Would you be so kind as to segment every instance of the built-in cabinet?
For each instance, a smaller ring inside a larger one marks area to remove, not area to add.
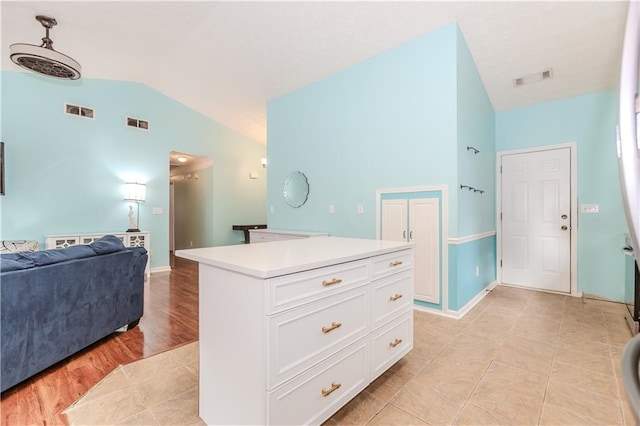
[[[381,239],[386,240],[411,242],[415,244],[415,266],[414,299],[436,304],[440,302],[440,207],[438,198],[395,198],[381,200]]]
[[[144,247],[147,251],[148,255],[148,259],[145,271],[146,276],[150,275],[151,253],[150,232],[121,232],[117,233],[96,233],[69,235],[45,235],[45,249],[65,248],[73,245],[84,244],[89,244],[106,235],[113,235],[121,240],[126,247]]]
[[[262,424],[285,425],[321,424],[413,348],[413,247],[402,243],[387,241],[324,237],[283,241],[278,244],[252,244],[176,251],[176,255],[199,262],[200,391],[199,415],[208,424]]]

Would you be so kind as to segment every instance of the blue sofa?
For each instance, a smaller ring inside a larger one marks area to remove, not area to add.
[[[79,245],[61,249],[4,254],[0,255],[0,329],[1,363],[0,379],[2,392],[105,337],[124,326],[135,327],[143,314],[144,272],[148,256],[143,247],[126,248],[116,236],[106,236],[88,245]]]

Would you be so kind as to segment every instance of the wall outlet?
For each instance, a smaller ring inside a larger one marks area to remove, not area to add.
[[[193,241],[190,241],[190,247],[193,247]]]
[[[363,204],[358,204],[357,207],[357,212],[358,214],[362,214],[364,213],[364,209]]]
[[[274,214],[275,210],[274,206],[272,204],[270,207],[270,213],[273,214]]]
[[[329,207],[329,213],[332,214],[335,212],[335,206],[332,204],[330,204]]]
[[[163,214],[163,208],[161,207],[153,207],[152,210],[152,214],[155,215],[159,215]]]
[[[599,212],[599,204],[581,204],[581,212],[587,214],[598,214]]]
[[[476,277],[479,277],[480,273],[479,266],[476,266]]]

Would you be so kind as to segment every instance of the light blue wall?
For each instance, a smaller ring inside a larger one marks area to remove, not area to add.
[[[266,183],[264,176],[257,180],[249,180],[249,172],[261,170],[259,159],[265,155],[265,147],[242,136],[143,84],[83,78],[76,82],[63,82],[27,73],[2,72],[2,119],[1,138],[5,142],[7,194],[2,201],[1,239],[34,239],[43,243],[45,234],[105,232],[122,231],[128,228],[127,205],[123,200],[123,182],[137,177],[147,183],[147,202],[140,207],[140,228],[152,232],[152,267],[168,266],[169,151],[173,150],[212,157],[213,161],[213,240],[214,245],[237,243],[241,238],[230,227],[235,223],[265,221]],[[64,102],[91,107],[96,111],[96,119],[90,120],[63,114]],[[150,120],[150,130],[146,131],[125,127],[125,115]],[[152,206],[164,208],[164,215],[151,215]]]
[[[274,212],[267,215],[268,227],[278,229],[324,231],[336,236],[375,238],[375,198],[377,189],[384,188],[456,183],[456,24],[454,23],[414,40],[268,103],[268,205],[273,206]],[[282,198],[282,187],[286,175],[295,169],[307,174],[310,186],[310,194],[307,203],[299,209],[288,207]],[[451,206],[450,225],[455,229],[457,214]],[[364,215],[357,215],[357,204],[364,204]],[[329,214],[329,204],[335,204],[335,214]]]
[[[496,150],[501,151],[573,142],[577,143],[578,204],[589,203],[599,203],[600,214],[579,214],[577,227],[578,233],[578,290],[622,302],[624,295],[624,257],[620,250],[623,244],[626,227],[619,186],[615,139],[615,126],[617,114],[616,91],[606,91],[528,107],[496,114]]]
[[[449,285],[448,306],[450,310],[459,311],[476,296],[487,288],[496,278],[496,236],[492,235],[484,238],[460,244],[449,244],[449,282],[456,285]],[[480,268],[479,273],[476,277],[476,267]]]
[[[458,196],[458,226],[457,233],[451,235],[463,237],[495,230],[496,217],[495,210],[496,199],[495,184],[495,134],[494,130],[495,114],[489,98],[463,36],[458,27],[457,50],[457,131],[458,140],[457,161],[458,184],[471,186],[486,192],[482,193],[470,191],[466,189],[452,188],[452,196]],[[468,145],[481,151],[476,155],[473,150],[467,150]]]

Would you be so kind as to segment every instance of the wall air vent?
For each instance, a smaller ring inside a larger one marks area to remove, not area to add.
[[[149,130],[149,123],[148,121],[130,117],[126,117],[126,123],[125,121],[126,126],[131,127],[137,128],[145,130]]]
[[[550,68],[540,72],[531,74],[521,77],[513,79],[513,83],[514,87],[520,87],[524,85],[535,83],[544,80],[549,79],[553,77],[552,69]]]
[[[90,119],[94,119],[95,115],[94,109],[82,106],[65,103],[64,107],[65,109],[65,114],[72,115]]]

